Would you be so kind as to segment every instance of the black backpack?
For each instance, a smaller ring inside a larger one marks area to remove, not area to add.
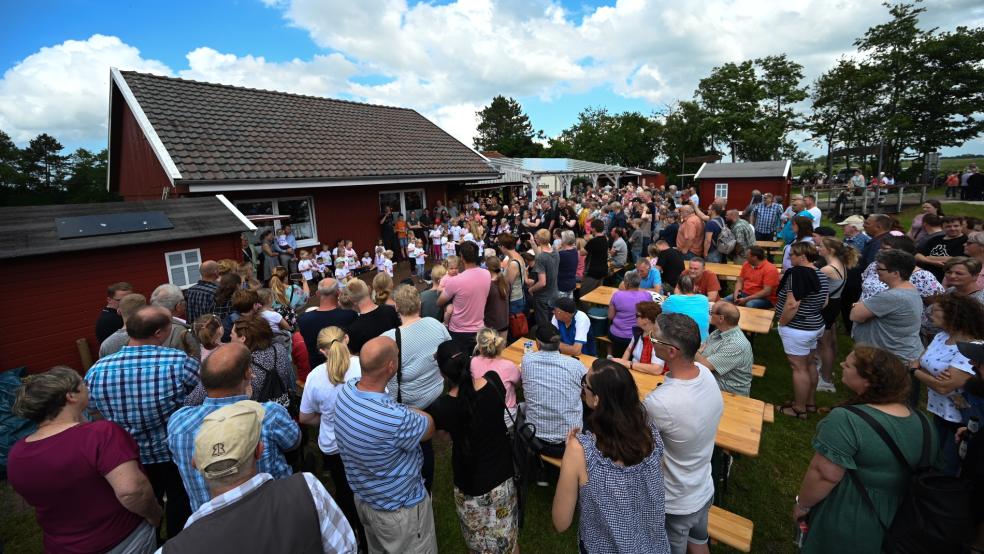
[[[923,442],[920,460],[915,467],[910,466],[898,446],[883,427],[869,414],[854,406],[844,406],[847,410],[861,418],[880,436],[899,462],[910,473],[907,490],[891,524],[887,526],[878,518],[884,533],[882,552],[905,554],[935,554],[968,552],[974,529],[972,506],[973,492],[970,482],[943,473],[933,468],[930,462],[931,435],[926,415],[914,409],[922,425]],[[855,470],[848,470],[852,482],[867,505],[874,511],[874,506]]]

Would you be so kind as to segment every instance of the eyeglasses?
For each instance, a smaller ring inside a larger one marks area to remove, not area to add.
[[[587,374],[583,374],[581,378],[580,383],[582,388],[594,393],[594,391],[587,381]]]

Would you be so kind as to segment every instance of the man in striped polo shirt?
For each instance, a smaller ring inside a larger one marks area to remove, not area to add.
[[[437,548],[431,499],[425,488],[421,473],[423,458],[420,443],[432,438],[435,423],[429,414],[395,402],[385,391],[386,384],[396,374],[398,353],[395,341],[387,337],[377,337],[365,343],[360,352],[362,376],[345,384],[339,393],[335,410],[335,434],[348,481],[355,495],[356,507],[365,530],[369,553],[437,553]]]

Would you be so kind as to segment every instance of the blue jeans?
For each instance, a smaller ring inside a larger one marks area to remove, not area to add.
[[[708,254],[705,259],[706,262],[715,263],[724,263],[724,255],[717,251],[717,249],[712,247],[708,252]]]
[[[509,306],[509,313],[512,315],[522,313],[525,311],[526,303],[525,298],[521,298],[514,301],[510,301]]]
[[[750,308],[767,309],[775,308],[769,300],[762,298],[757,298],[749,301],[744,305]],[[734,294],[725,296],[723,300],[730,303],[734,303]],[[739,292],[737,297],[742,298],[746,297],[749,295]]]

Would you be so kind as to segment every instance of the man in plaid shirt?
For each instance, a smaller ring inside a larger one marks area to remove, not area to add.
[[[763,202],[755,206],[752,213],[752,221],[755,231],[756,240],[765,241],[773,241],[780,222],[780,217],[783,212],[783,207],[779,204],[774,202],[773,194],[767,192],[763,197]]]
[[[172,323],[168,310],[155,306],[146,306],[129,318],[126,327],[130,340],[120,351],[100,359],[84,377],[90,393],[90,412],[116,423],[129,432],[140,448],[140,459],[159,501],[166,495],[165,510],[169,537],[175,536],[182,528],[191,512],[188,498],[176,465],[172,461],[167,445],[167,422],[170,416],[181,407],[186,396],[199,383],[199,362],[181,351],[161,346],[170,335]]]
[[[213,313],[215,306],[215,296],[218,286],[217,282],[219,278],[219,267],[217,261],[207,260],[200,265],[200,280],[194,285],[185,291],[185,297],[187,305],[187,321],[191,326],[202,314]]]

